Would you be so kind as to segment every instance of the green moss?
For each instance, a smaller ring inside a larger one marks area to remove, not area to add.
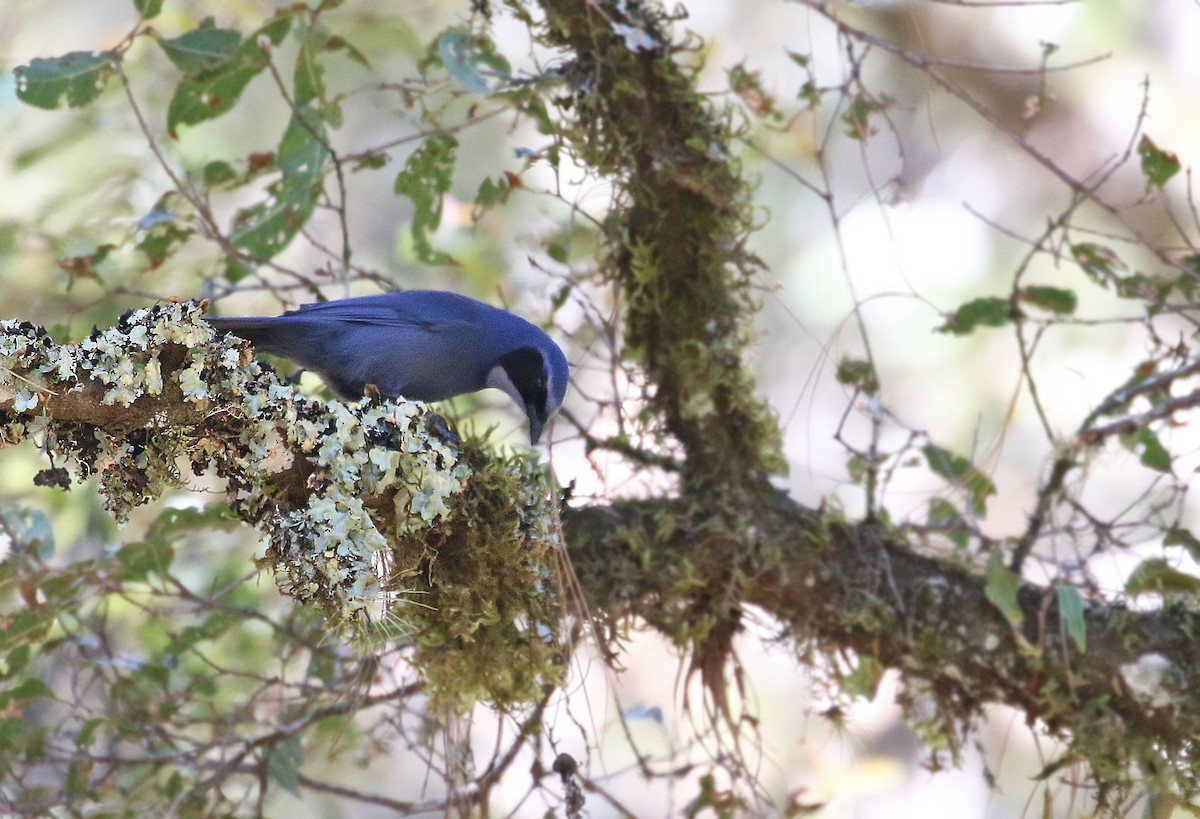
[[[492,458],[468,446],[463,455],[473,473],[456,501],[454,514],[441,521],[432,533],[414,537],[398,532],[391,545],[386,592],[401,602],[392,612],[411,630],[416,648],[411,662],[423,671],[436,705],[459,711],[481,700],[504,708],[540,699],[546,686],[558,684],[566,670],[566,655],[557,635],[561,612],[560,581],[556,569],[555,498],[547,476],[535,462],[524,457]]]
[[[630,3],[608,10],[626,19],[597,15],[584,3],[545,2],[546,24],[537,34],[542,43],[574,55],[574,61],[563,70],[570,92],[558,100],[564,116],[558,136],[581,163],[618,184],[621,211],[607,223],[606,272],[623,289],[625,357],[643,366],[656,388],[648,400],[654,413],[688,452],[683,475],[687,489],[742,482],[755,483],[784,470],[778,421],[768,404],[753,395],[753,382],[742,361],[748,340],[747,319],[754,309],[753,284],[758,262],[745,247],[755,223],[749,188],[730,149],[742,130],[733,106],[718,108],[695,88],[697,44],[672,42],[668,34],[671,18],[658,6]]]

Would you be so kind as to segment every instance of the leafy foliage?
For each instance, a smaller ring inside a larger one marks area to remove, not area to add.
[[[991,551],[988,559],[985,590],[988,600],[999,610],[1014,629],[1020,628],[1024,621],[1024,613],[1019,604],[1017,595],[1020,587],[1020,581],[1017,575],[1006,568],[1004,551],[997,547]]]
[[[397,175],[394,186],[395,193],[409,197],[416,208],[411,229],[416,257],[427,264],[445,264],[451,260],[444,252],[434,250],[428,235],[437,229],[441,223],[443,198],[450,188],[458,143],[453,136],[446,134],[429,137],[409,158],[404,169]]]
[[[72,52],[56,58],[37,58],[27,65],[15,69],[18,97],[26,103],[47,109],[59,108],[64,101],[71,107],[81,107],[92,103],[98,98],[115,72],[113,64],[116,55],[104,52]]]
[[[1142,171],[1146,178],[1148,187],[1162,187],[1181,170],[1181,164],[1178,158],[1173,152],[1160,149],[1149,136],[1143,135],[1139,141],[1137,150],[1140,158]]]
[[[979,327],[1001,327],[1011,322],[1014,318],[1013,307],[1009,299],[994,297],[984,297],[971,300],[956,309],[939,329],[939,331],[956,335],[967,335],[974,332]]]
[[[1087,649],[1087,634],[1083,599],[1078,589],[1073,586],[1059,583],[1056,587],[1058,608],[1066,627],[1066,631],[1079,653],[1084,654]]]
[[[160,46],[173,64],[189,77],[216,71],[226,68],[240,57],[241,36],[237,31],[216,28],[212,18],[208,18],[196,29],[174,38],[160,40]]]
[[[444,32],[438,37],[436,45],[437,58],[450,77],[467,92],[484,96],[493,94],[493,86],[508,82],[511,78],[511,69],[507,60],[495,50],[494,44],[487,38],[476,35],[465,28],[453,28]]]
[[[1060,288],[1045,286],[1028,286],[1021,289],[1018,293],[1018,298],[1023,302],[1057,314],[1069,315],[1075,312],[1078,302],[1076,294],[1072,291]]]
[[[960,485],[966,490],[974,515],[985,515],[987,499],[997,493],[996,485],[965,458],[929,442],[921,449],[930,468],[937,474]]]

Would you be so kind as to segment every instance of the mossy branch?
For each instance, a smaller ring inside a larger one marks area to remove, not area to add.
[[[571,123],[563,130],[571,151],[578,160],[618,187],[620,208],[609,225],[609,271],[621,289],[627,354],[642,364],[655,387],[649,402],[688,453],[682,472],[686,488],[699,490],[759,483],[782,468],[778,424],[768,404],[753,394],[754,385],[743,359],[752,311],[751,280],[758,263],[745,246],[753,224],[749,188],[740,175],[731,144],[737,134],[726,116],[695,88],[694,77],[678,60],[684,48],[671,42],[667,19],[659,7],[640,3],[580,3],[569,0],[547,0],[540,4],[546,15],[543,41],[573,57],[564,72],[572,88],[565,113]]]
[[[914,553],[901,536],[872,523],[854,525],[799,506],[769,488],[735,510],[697,507],[682,499],[632,502],[570,512],[564,520],[572,561],[592,610],[613,623],[626,614],[642,618],[697,652],[704,652],[707,638],[699,613],[754,605],[785,626],[784,639],[799,650],[812,645],[844,667],[847,649],[855,666],[899,669],[905,677],[904,703],[912,719],[957,751],[987,704],[1008,704],[1069,742],[1069,751],[1059,761],[1084,758],[1107,785],[1128,784],[1134,770],[1171,780],[1184,795],[1195,795],[1198,785],[1185,764],[1200,733],[1200,692],[1193,682],[1200,676],[1200,613],[1183,606],[1134,613],[1119,603],[1085,607],[1086,651],[1081,653],[1068,635],[1054,589],[1022,584],[1016,596],[1024,621],[1017,629],[989,599],[984,578],[955,562]],[[704,671],[706,658],[698,657],[694,665]]]
[[[722,707],[731,643],[743,606],[758,606],[786,625],[796,646],[816,646],[831,656],[851,649],[857,662],[904,671],[907,702],[934,701],[929,733],[956,750],[986,703],[1010,704],[1071,741],[1070,758],[1087,758],[1101,783],[1126,784],[1135,771],[1171,779],[1187,795],[1198,787],[1185,760],[1200,729],[1200,696],[1190,684],[1200,667],[1193,639],[1200,616],[1174,607],[1153,613],[1133,613],[1118,605],[1085,606],[1086,653],[1080,653],[1058,609],[1056,590],[1019,585],[1014,611],[993,604],[985,576],[955,562],[915,554],[900,534],[804,509],[766,484],[765,477],[778,469],[780,430],[767,404],[755,397],[744,359],[756,261],[745,242],[753,226],[748,191],[732,146],[738,133],[734,118],[697,91],[688,45],[673,41],[669,17],[653,3],[539,0],[545,17],[540,39],[570,60],[563,72],[570,86],[563,140],[576,158],[616,187],[617,211],[610,219],[608,269],[621,294],[627,355],[646,369],[650,406],[685,450],[682,496],[566,513],[569,552],[594,612],[642,617],[691,650],[693,662]]]

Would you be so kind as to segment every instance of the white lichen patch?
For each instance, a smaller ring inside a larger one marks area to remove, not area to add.
[[[84,475],[98,474],[107,507],[120,521],[135,507],[182,483],[181,465],[197,475],[214,468],[228,480],[227,500],[247,519],[255,520],[269,539],[280,590],[302,601],[318,603],[328,615],[347,620],[378,604],[381,597],[380,556],[391,544],[370,510],[386,510],[390,531],[409,533],[450,516],[452,497],[461,492],[470,470],[459,462],[457,449],[426,425],[424,406],[407,402],[345,404],[315,401],[280,383],[254,359],[244,341],[216,334],[202,318],[198,303],[165,302],[126,313],[116,327],[96,331],[78,344],[55,344],[41,329],[27,323],[0,320],[0,408],[9,410],[0,426],[0,442],[13,442],[55,421],[46,412],[45,396],[83,389],[89,382],[104,385],[102,404],[130,408],[146,397],[155,400],[174,391],[177,413],[179,395],[193,408],[188,425],[167,418],[169,403],[141,428],[72,425],[54,432],[56,444]],[[299,476],[308,475],[304,495],[282,490],[276,483],[304,459]],[[390,520],[393,507],[401,519]]]
[[[15,411],[20,412],[24,412],[34,409],[38,404],[38,394],[27,390],[22,390],[17,392],[13,399],[13,406]]]
[[[270,421],[255,421],[251,428],[252,434],[244,436],[244,441],[247,446],[251,459],[257,463],[258,468],[269,474],[281,473],[292,467],[296,460],[277,424]]]
[[[1132,695],[1137,699],[1153,708],[1162,708],[1170,705],[1172,700],[1170,692],[1164,687],[1164,680],[1173,667],[1171,660],[1160,653],[1148,653],[1140,656],[1135,663],[1121,664],[1120,669],[1122,679]]]

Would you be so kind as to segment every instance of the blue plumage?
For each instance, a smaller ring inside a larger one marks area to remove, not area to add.
[[[258,351],[284,357],[320,375],[342,398],[360,398],[367,384],[374,384],[384,396],[434,402],[491,386],[504,390],[528,415],[532,443],[536,444],[546,421],[558,411],[565,395],[570,370],[563,352],[544,331],[519,316],[462,295],[442,291],[414,290],[309,304],[276,317],[208,318],[213,326],[251,341]]]

